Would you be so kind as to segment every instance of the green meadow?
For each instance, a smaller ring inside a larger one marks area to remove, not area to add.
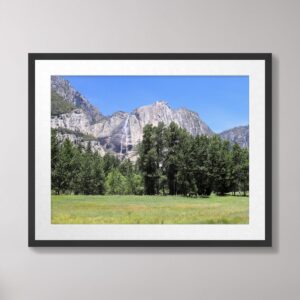
[[[213,194],[208,198],[200,197],[196,198],[179,196],[154,196],[146,195],[142,196],[134,195],[103,195],[97,196],[75,195],[52,195],[52,224],[249,224],[249,197],[228,195],[224,196],[218,196]]]

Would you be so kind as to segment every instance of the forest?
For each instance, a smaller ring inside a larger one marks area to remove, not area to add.
[[[135,164],[128,159],[121,160],[109,152],[102,156],[92,151],[90,142],[85,149],[81,144],[74,144],[68,139],[60,140],[56,130],[52,128],[51,135],[51,188],[53,194],[96,195],[163,195],[208,196],[212,193],[223,196],[229,193],[247,195],[249,188],[249,152],[247,148],[242,148],[237,144],[232,144],[216,135],[210,136],[193,136],[173,122],[168,127],[161,123],[156,126],[146,125],[143,131],[143,138],[137,149],[138,158]]]

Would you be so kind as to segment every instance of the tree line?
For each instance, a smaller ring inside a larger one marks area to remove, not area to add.
[[[196,195],[207,196],[214,192],[220,196],[230,192],[236,193],[241,190],[245,195],[248,190],[249,172],[249,156],[248,149],[243,149],[237,144],[231,144],[217,136],[193,136],[172,122],[168,127],[161,123],[156,126],[148,125],[144,127],[142,142],[138,145],[138,161],[134,163],[127,159],[121,161],[112,154],[107,153],[102,157],[96,152],[92,151],[90,141],[85,149],[81,144],[74,144],[68,139],[63,140],[58,139],[56,130],[52,129],[51,140],[51,183],[52,191],[57,194],[73,193],[78,194],[135,194],[140,195],[144,194],[153,195],[158,194],[169,195]]]
[[[131,163],[128,159],[121,161],[113,155],[108,153],[102,157],[96,152],[92,152],[90,140],[86,148],[79,144],[74,144],[68,139],[63,140],[58,139],[57,133],[56,129],[52,129],[51,136],[51,188],[53,193],[58,194],[84,194],[89,195],[116,194],[120,195],[125,194],[143,194],[143,179],[140,173],[137,169],[135,165]]]
[[[225,193],[242,191],[245,196],[249,186],[249,154],[248,149],[243,149],[237,144],[232,144],[216,135],[211,137],[205,136],[193,136],[184,129],[180,128],[176,123],[172,122],[168,127],[161,123],[155,127],[151,125],[144,126],[143,139],[139,147],[139,157],[138,164],[143,176],[144,182],[144,190],[145,194],[166,194],[175,195],[179,194],[184,195],[198,195],[207,196],[214,192],[219,195],[227,194]]]

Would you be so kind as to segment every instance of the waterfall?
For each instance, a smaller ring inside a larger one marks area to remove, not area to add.
[[[125,138],[125,153],[127,153],[128,134],[128,129],[129,113],[125,121],[124,125],[122,129],[121,143],[120,150],[120,154],[122,154],[123,150],[123,142]]]

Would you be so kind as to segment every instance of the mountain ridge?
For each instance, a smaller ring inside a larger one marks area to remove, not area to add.
[[[244,125],[242,126],[237,126],[230,129],[228,129],[220,133],[219,134],[220,137],[233,143],[237,143],[238,144],[242,147],[249,147],[249,125]]]
[[[93,144],[94,150],[103,153],[110,152],[115,154],[121,158],[130,158],[134,159],[136,151],[136,147],[142,139],[144,125],[151,124],[156,127],[160,121],[168,126],[172,122],[185,129],[194,136],[199,135],[204,135],[211,136],[215,134],[209,127],[200,117],[198,113],[183,107],[175,109],[172,108],[167,101],[163,100],[156,101],[151,104],[141,106],[134,109],[130,112],[118,111],[108,116],[103,115],[98,108],[94,107],[84,96],[71,86],[69,82],[60,76],[51,76],[51,89],[52,93],[51,97],[56,94],[69,104],[73,106],[73,109],[67,106],[68,110],[60,114],[52,114],[51,119],[51,127],[56,129],[60,128],[70,130],[67,136],[62,129],[59,134],[61,139],[68,138],[74,141],[80,142],[75,133],[79,132],[85,135],[95,137]]]
[[[97,122],[101,120],[104,116],[100,113],[99,109],[94,106],[79,92],[69,83],[69,81],[60,76],[51,76],[51,91],[54,91],[67,102],[71,104],[77,108],[80,108],[85,111],[89,115],[91,122]]]

